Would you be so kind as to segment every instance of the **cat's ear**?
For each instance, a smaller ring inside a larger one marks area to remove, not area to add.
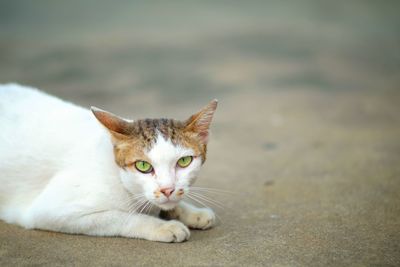
[[[91,110],[98,121],[110,131],[113,136],[117,137],[127,135],[129,134],[130,124],[132,124],[128,121],[116,115],[98,108],[91,106]]]
[[[188,131],[196,133],[200,138],[200,139],[203,144],[207,144],[208,140],[209,132],[210,125],[213,117],[213,115],[217,107],[218,101],[214,98],[209,104],[204,107],[198,112],[190,117],[185,123],[185,130]]]

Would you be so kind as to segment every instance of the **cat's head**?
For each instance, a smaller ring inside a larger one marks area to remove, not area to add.
[[[210,124],[218,102],[213,100],[201,110],[184,121],[169,119],[146,119],[133,121],[124,119],[108,112],[92,107],[92,111],[97,119],[107,128],[110,133],[114,149],[115,162],[119,166],[121,180],[126,189],[134,194],[142,194],[148,200],[162,209],[167,210],[174,208],[181,199],[188,193],[189,187],[193,184],[202,165],[206,159],[206,154]]]

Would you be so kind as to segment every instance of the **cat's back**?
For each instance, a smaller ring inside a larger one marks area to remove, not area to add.
[[[24,123],[35,122],[39,121],[43,122],[47,120],[51,120],[63,115],[69,113],[69,116],[77,115],[77,113],[83,113],[84,109],[33,88],[12,83],[8,84],[0,84],[0,123],[6,123],[10,126],[14,125],[19,122],[19,119],[24,118]]]
[[[62,156],[75,146],[79,140],[87,138],[87,133],[90,129],[98,127],[96,124],[89,111],[70,103],[49,95],[33,88],[23,86],[15,84],[0,85],[0,169],[4,169],[7,165],[13,165],[29,159],[39,163],[44,161],[50,163],[57,159],[62,162]],[[18,163],[14,163],[16,158]]]
[[[0,217],[9,221],[14,221],[14,215],[18,214],[44,190],[54,176],[68,168],[82,168],[82,162],[89,161],[90,155],[94,153],[100,139],[102,138],[104,131],[89,110],[80,107],[35,89],[15,84],[0,85]]]
[[[0,84],[0,102],[2,106],[8,103],[7,102],[7,101],[16,100],[21,100],[32,97],[41,97],[45,96],[45,94],[34,88],[17,84],[15,83],[10,83],[6,84]]]

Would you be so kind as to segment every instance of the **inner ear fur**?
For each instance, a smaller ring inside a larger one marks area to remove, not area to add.
[[[208,141],[209,131],[210,126],[213,116],[218,104],[218,101],[215,99],[208,104],[204,107],[198,112],[190,117],[185,123],[185,131],[187,131],[195,133],[199,136],[201,141],[206,145]]]
[[[91,109],[94,115],[101,124],[108,129],[113,136],[114,137],[118,138],[122,138],[127,135],[129,134],[130,124],[132,124],[128,121],[114,114],[98,108],[92,106]]]

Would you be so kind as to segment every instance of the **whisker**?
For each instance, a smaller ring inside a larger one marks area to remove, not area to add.
[[[145,203],[146,199],[139,199],[136,201],[132,202],[129,204],[128,205],[128,217],[126,219],[126,223],[134,216],[139,208]]]
[[[138,197],[134,199],[129,199],[126,201],[126,205],[130,205],[129,206],[135,203],[136,203],[142,199],[143,199],[143,196],[139,197]]]
[[[146,212],[146,214],[150,214],[151,211],[153,207],[153,205],[149,200],[149,206]]]
[[[132,196],[134,197],[130,196],[125,200],[124,205],[127,205],[128,207],[132,206],[132,204],[136,203],[136,202],[142,198],[143,198],[144,194],[139,194],[134,196]]]
[[[143,214],[147,214],[147,210],[150,205],[150,204],[149,200],[145,205],[143,209]]]
[[[210,193],[216,193],[233,194],[237,194],[237,192],[230,191],[214,188],[200,187],[196,187],[193,186],[189,188],[192,189],[199,191],[206,191]]]
[[[146,200],[142,200],[139,204],[136,205],[134,211],[133,209],[133,213],[140,213],[140,211],[144,206],[146,204]]]
[[[224,209],[224,205],[220,202],[218,201],[205,196],[198,193],[193,192],[189,192],[189,194],[193,194],[192,195],[197,197],[205,201],[218,207],[222,209]]]
[[[148,203],[148,199],[147,201],[146,199],[145,204],[139,212],[139,213],[143,213],[142,212],[147,205]]]
[[[131,197],[128,199],[132,201],[133,200],[139,199],[145,196],[143,195],[145,194],[142,194],[138,195],[133,196],[135,197]]]
[[[198,203],[204,207],[209,208],[211,207],[209,207],[205,204],[202,202],[198,200],[192,195],[187,194],[186,196],[192,200]]]
[[[133,204],[130,208],[130,213],[134,213],[137,212],[138,209],[145,203],[146,203],[147,200],[145,199],[141,199],[134,203]]]
[[[136,203],[143,199],[143,196],[142,196],[135,198],[131,198],[126,201],[128,205],[131,205]]]

